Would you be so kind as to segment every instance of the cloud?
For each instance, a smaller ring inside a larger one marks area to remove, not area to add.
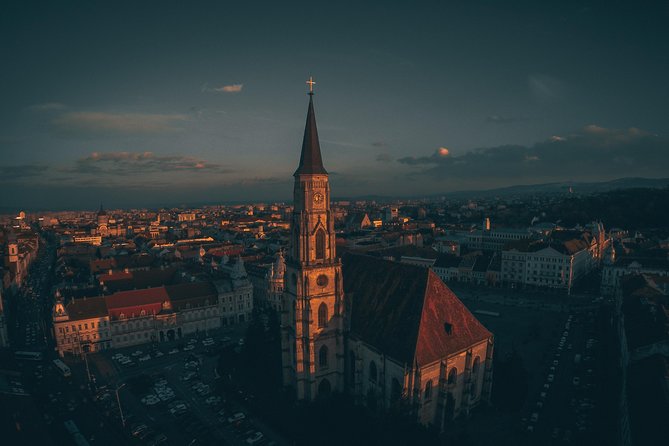
[[[61,111],[67,109],[67,106],[61,103],[55,102],[48,102],[50,103],[45,103],[32,105],[26,108],[29,110],[35,112],[40,112]]]
[[[48,166],[35,164],[26,164],[20,165],[9,166],[11,165],[0,166],[0,182],[19,180],[37,176],[44,174],[48,170]]]
[[[510,117],[506,116],[494,115],[490,115],[486,117],[486,122],[497,124],[508,124],[513,123],[517,121],[517,119]]]
[[[244,84],[240,83],[241,84],[235,84],[225,85],[217,87],[209,87],[208,84],[204,84],[201,89],[202,92],[226,93],[238,93],[242,91]]]
[[[52,121],[60,130],[88,133],[137,134],[150,134],[176,130],[175,123],[189,119],[186,115],[176,114],[119,113],[97,112],[68,112],[62,114]]]
[[[387,163],[393,161],[393,157],[390,155],[386,153],[381,153],[377,155],[376,160],[376,161],[381,162]]]
[[[415,165],[436,164],[440,163],[440,159],[444,159],[450,157],[450,150],[445,147],[439,147],[431,156],[415,157],[410,156],[408,157],[404,157],[397,160],[399,163],[409,165]]]
[[[531,180],[600,179],[635,176],[669,176],[669,139],[636,128],[624,129],[611,129],[589,124],[578,131],[566,136],[555,136],[529,146],[509,145],[476,149],[456,156],[449,152],[446,156],[440,155],[440,149],[428,156],[409,156],[398,159],[399,163],[413,167],[412,176],[418,175],[443,180],[456,178],[465,179],[501,179],[510,181]]]
[[[175,172],[204,172],[229,173],[230,171],[219,164],[209,162],[189,156],[160,156],[150,152],[95,152],[76,161],[73,168],[63,171],[83,174],[124,175]]]

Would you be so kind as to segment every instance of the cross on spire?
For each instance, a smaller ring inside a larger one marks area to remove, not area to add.
[[[307,82],[305,83],[309,85],[309,95],[313,95],[313,85],[317,83],[315,82],[314,82],[312,77],[310,76],[309,80],[305,81]]]

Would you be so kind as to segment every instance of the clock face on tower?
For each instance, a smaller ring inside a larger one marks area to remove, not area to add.
[[[315,204],[319,204],[323,203],[324,199],[324,198],[323,194],[319,193],[315,193],[313,196],[313,200]]]

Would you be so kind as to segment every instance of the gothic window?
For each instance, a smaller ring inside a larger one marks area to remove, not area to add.
[[[325,259],[325,232],[320,228],[316,233],[315,239],[316,247],[316,259]]]
[[[456,368],[452,368],[449,373],[448,376],[448,385],[455,384],[457,380],[457,370]]]
[[[328,309],[326,304],[325,303],[321,303],[318,309],[318,328],[322,328],[327,326],[328,318]]]
[[[430,400],[432,396],[432,380],[429,380],[426,384],[424,394],[424,399],[426,400]]]
[[[480,367],[480,358],[481,357],[477,356],[474,361],[472,369],[472,372],[475,376],[478,372]]]
[[[320,368],[327,368],[328,366],[328,350],[327,346],[323,345],[319,350],[319,364]]]
[[[374,361],[371,361],[369,367],[369,380],[375,383],[377,382],[377,369],[376,365]]]

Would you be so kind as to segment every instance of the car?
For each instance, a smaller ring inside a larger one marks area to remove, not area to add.
[[[148,426],[145,424],[139,424],[132,429],[131,434],[134,436],[138,436],[143,432],[148,429]]]
[[[547,395],[547,393],[545,392],[541,392],[540,394],[540,398],[545,399]]]
[[[257,431],[245,439],[247,444],[252,445],[256,444],[260,442],[264,439],[264,434],[263,436],[262,432]]]
[[[580,378],[578,377],[573,377],[573,378],[572,382],[574,386],[579,386],[580,384]]]
[[[169,355],[174,354],[175,354],[179,353],[179,349],[175,348],[174,348],[170,350],[169,349],[168,354],[171,354]]]
[[[555,378],[554,374],[549,374],[547,378],[547,381],[551,383],[554,382],[554,378]]]
[[[533,412],[530,417],[530,421],[534,423],[538,421],[539,415],[537,412]]]
[[[246,415],[242,412],[237,412],[228,418],[228,423],[235,423],[243,421],[246,417]]]
[[[188,344],[190,345],[185,346],[183,350],[186,351],[191,351],[195,349],[195,346],[192,344]]]
[[[553,360],[552,364],[554,365],[552,366],[557,366],[559,365],[559,361],[556,359],[557,360]]]
[[[138,350],[134,352],[130,355],[134,357],[142,356],[143,354],[144,353],[140,350]]]
[[[148,355],[145,355],[141,357],[139,357],[139,361],[142,362],[143,362],[147,361],[151,359],[151,356],[147,354]]]
[[[226,343],[232,341],[232,339],[230,337],[226,336],[222,338],[222,342]]]
[[[245,342],[244,338],[240,338],[238,341],[238,345],[240,346],[244,346]]]
[[[219,396],[211,396],[205,399],[205,403],[209,405],[215,405],[220,403],[221,401],[221,397]]]
[[[154,353],[154,357],[160,357],[164,355],[164,353],[158,350]]]

